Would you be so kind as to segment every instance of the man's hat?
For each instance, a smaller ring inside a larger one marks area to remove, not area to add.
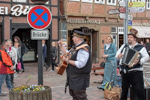
[[[72,36],[76,36],[82,38],[84,38],[85,33],[77,30],[75,30],[74,29],[73,34]]]
[[[138,31],[136,29],[132,28],[131,28],[128,34],[129,35],[131,35],[135,38],[137,38],[137,35]]]

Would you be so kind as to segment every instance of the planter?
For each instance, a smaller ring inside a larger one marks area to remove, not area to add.
[[[36,91],[24,92],[17,92],[13,90],[13,89],[9,91],[9,100],[52,100],[52,95],[51,88],[48,86],[44,86],[45,90]]]
[[[38,4],[44,4],[49,0],[31,0],[33,3]]]

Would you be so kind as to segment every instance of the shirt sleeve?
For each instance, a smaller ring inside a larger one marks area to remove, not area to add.
[[[118,56],[121,52],[125,45],[124,43],[119,49],[117,52],[115,57],[118,59]]]
[[[140,59],[140,63],[141,65],[147,61],[149,60],[149,56],[145,47],[143,47],[140,51],[142,58]]]
[[[80,49],[77,54],[77,61],[75,61],[75,63],[76,67],[80,69],[81,68],[83,68],[86,64],[89,58],[89,52],[85,51],[87,50],[81,49]]]

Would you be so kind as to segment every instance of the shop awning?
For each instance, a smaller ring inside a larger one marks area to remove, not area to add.
[[[132,26],[132,28],[136,28],[134,29],[138,30],[138,36],[137,34],[138,38],[150,38],[150,27],[138,26]]]

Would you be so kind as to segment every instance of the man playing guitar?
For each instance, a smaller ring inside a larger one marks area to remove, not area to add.
[[[72,57],[63,57],[62,59],[68,64],[66,69],[67,77],[67,84],[69,87],[69,92],[70,94],[73,98],[73,100],[87,100],[86,89],[88,86],[89,88],[90,75],[92,63],[91,56],[91,52],[90,48],[84,41],[84,37],[85,33],[82,32],[77,30],[74,30],[72,39],[75,45],[74,48],[74,50],[70,52],[71,56]],[[67,52],[65,48],[63,47],[62,42],[62,38],[58,43],[62,52],[65,53]]]

